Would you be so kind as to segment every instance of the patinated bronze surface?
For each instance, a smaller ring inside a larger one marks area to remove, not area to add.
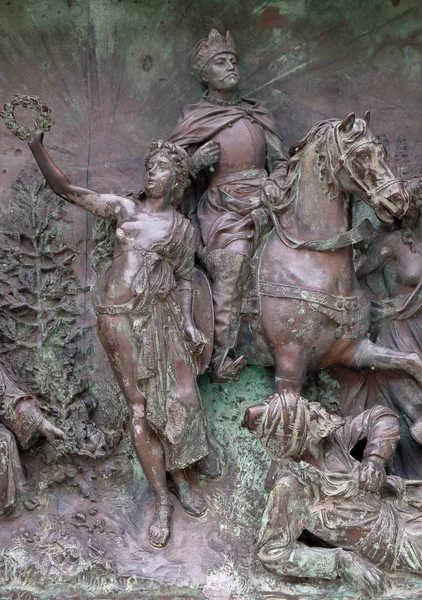
[[[286,392],[267,398],[263,404],[252,406],[245,412],[245,424],[258,438],[274,461],[267,487],[271,489],[257,544],[258,557],[267,569],[279,576],[332,579],[343,577],[360,592],[371,597],[379,595],[390,587],[388,579],[382,571],[401,570],[422,573],[422,512],[406,494],[406,482],[398,477],[387,477],[385,469],[395,450],[400,431],[399,417],[392,409],[376,406],[355,417],[342,418],[329,415],[318,403],[310,403],[294,394]],[[367,440],[361,462],[353,458],[350,453],[360,440]],[[300,541],[300,537],[305,531],[315,537],[311,542]],[[416,494],[421,492],[420,481]]]
[[[412,198],[410,208],[400,227],[379,231],[361,252],[357,274],[372,304],[371,333],[374,341],[398,350],[421,354],[420,295],[420,278],[422,271],[420,247],[420,214],[419,179],[407,183]],[[381,403],[397,411],[401,419],[401,435],[391,466],[392,472],[411,479],[420,478],[422,474],[421,458],[422,454],[420,429],[421,403],[421,388],[416,380],[392,372],[384,373],[366,373],[361,374],[339,373],[339,379],[350,384],[341,391],[343,412],[353,414],[377,403]]]
[[[409,203],[403,184],[397,179],[386,161],[384,150],[368,129],[369,113],[362,119],[356,119],[353,113],[342,121],[330,120],[317,123],[303,140],[292,147],[287,180],[280,183],[279,202],[269,207],[275,225],[261,253],[257,284],[261,302],[261,327],[274,359],[276,374],[276,389],[300,392],[307,373],[336,363],[358,368],[369,367],[377,369],[403,369],[421,381],[421,358],[415,354],[398,353],[383,347],[377,348],[366,337],[369,327],[370,304],[359,284],[354,270],[352,245],[370,235],[372,228],[369,222],[363,222],[351,230],[348,204],[351,194],[358,194],[374,208],[377,216],[388,223],[404,215]]]
[[[413,598],[422,590],[420,443],[422,439],[422,361],[419,330],[421,264],[420,241],[420,142],[415,124],[421,71],[420,10],[415,1],[376,3],[279,2],[276,6],[204,0],[200,5],[174,0],[159,7],[155,2],[15,0],[0,7],[0,37],[3,120],[15,137],[3,128],[0,198],[0,592],[11,598],[93,598],[243,600],[269,598],[341,599],[366,597]],[[287,158],[279,131],[291,149]],[[44,176],[35,168],[27,142]]]
[[[188,514],[199,517],[206,509],[206,504],[200,495],[192,489],[184,476],[183,470],[208,455],[204,416],[196,380],[196,366],[191,354],[200,353],[204,344],[201,333],[194,325],[192,314],[192,284],[195,249],[195,232],[190,222],[174,209],[188,183],[188,156],[171,143],[153,142],[146,158],[147,178],[144,197],[137,201],[109,194],[101,194],[73,185],[64,173],[53,163],[42,143],[42,134],[37,131],[29,145],[42,172],[53,191],[63,198],[114,222],[116,227],[114,250],[110,272],[98,308],[98,334],[129,407],[132,441],[139,460],[156,497],[156,514],[149,531],[149,542],[156,547],[164,547],[169,541],[173,506],[166,480],[166,472],[171,473],[172,487]]]
[[[195,189],[190,218],[198,225],[201,247],[201,256],[212,282],[215,327],[211,377],[213,382],[235,381],[245,364],[244,357],[230,358],[229,353],[235,349],[240,322],[242,293],[250,271],[250,262],[264,234],[270,227],[269,216],[263,207],[263,196],[269,199],[278,197],[278,188],[274,181],[276,177],[282,182],[286,174],[286,160],[283,154],[281,137],[274,119],[270,112],[257,102],[240,96],[238,90],[239,80],[236,51],[232,37],[220,24],[219,28],[212,28],[207,38],[199,41],[193,52],[192,69],[205,92],[202,100],[197,104],[186,107],[176,128],[170,137],[171,141],[185,148],[192,156],[195,173],[206,170]]]
[[[25,450],[35,444],[40,435],[44,435],[51,444],[54,439],[66,440],[65,433],[48,421],[40,410],[34,398],[17,388],[8,377],[2,368],[0,374],[1,403],[0,416],[1,421],[0,428],[0,517],[10,517],[16,509],[22,506],[29,510],[33,510],[38,504],[34,492],[30,490],[25,477],[20,460],[18,447]]]

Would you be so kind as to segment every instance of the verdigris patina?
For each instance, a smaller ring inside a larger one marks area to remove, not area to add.
[[[285,324],[292,337],[304,310],[310,329],[301,328],[300,342],[325,343],[326,332],[332,335],[335,350],[362,329],[369,303],[356,290],[308,288],[315,282],[310,266],[318,255],[325,267],[319,271],[318,286],[329,272],[338,250],[330,251],[333,239],[369,242],[369,227],[354,228],[363,210],[357,200],[337,201],[321,155],[319,165],[310,161],[314,148],[293,150],[278,185],[268,159],[263,168],[277,195],[267,195],[256,185],[252,245],[257,242],[240,273],[235,298],[226,298],[224,308],[232,307],[229,349],[222,374],[237,383],[210,385],[207,374],[199,380],[212,434],[221,442],[222,478],[212,482],[186,470],[187,480],[206,498],[208,510],[196,520],[185,514],[177,501],[171,524],[171,544],[156,550],[148,542],[156,508],[154,495],[134,455],[125,403],[97,335],[95,308],[104,309],[102,292],[111,239],[117,233],[113,219],[94,220],[89,212],[54,195],[32,169],[26,146],[4,131],[0,238],[0,361],[15,384],[35,397],[44,415],[69,436],[69,445],[58,453],[47,443],[19,453],[28,484],[37,489],[38,507],[4,520],[0,529],[0,577],[3,590],[28,590],[46,597],[180,597],[219,600],[273,597],[340,598],[355,596],[345,579],[294,580],[265,571],[252,550],[266,498],[264,482],[268,459],[262,444],[239,427],[243,410],[273,392],[274,369],[244,367],[245,363],[273,365],[275,352],[260,330],[262,301],[295,305]],[[226,30],[213,23],[232,64],[226,66],[234,83],[234,56],[242,57],[242,80],[262,111],[269,113],[289,144],[301,137],[314,123],[372,107],[378,121],[370,125],[388,149],[392,178],[417,175],[421,144],[411,114],[419,114],[419,8],[414,1],[385,3],[381,12],[377,3],[345,3],[280,2],[276,5],[205,0],[195,7],[174,0],[160,7],[153,3],[124,0],[118,3],[15,0],[1,7],[2,86],[5,102],[17,91],[38,93],[49,101],[57,126],[45,142],[49,153],[77,185],[137,201],[136,186],[144,187],[142,158],[154,139],[170,136],[180,107],[193,100],[198,81],[189,78],[188,51],[206,30],[201,21],[206,13],[221,14],[236,36],[238,52]],[[196,190],[189,194],[195,209],[203,191],[220,211],[234,202],[222,194],[223,188],[235,199],[252,191],[217,179],[220,168],[239,175],[238,156],[260,146],[246,136],[269,132],[248,118],[230,150],[228,126],[199,153],[191,146]],[[357,135],[363,125],[356,121],[341,141],[348,147],[363,142],[349,157],[352,176],[375,188],[390,179],[373,165],[384,161],[382,145],[368,158],[367,137]],[[194,324],[207,339],[204,353],[189,355],[201,373],[209,360],[213,318],[201,293],[209,284],[197,270],[193,282]],[[297,160],[297,184],[302,198],[318,198],[325,186],[330,197],[308,206],[314,217],[291,232],[289,218],[301,213],[301,202],[287,204],[287,168],[293,172]],[[334,408],[338,389],[325,370],[316,389],[311,386],[313,364],[305,365],[310,375],[301,393],[308,398],[321,397]],[[305,244],[296,250],[298,283],[278,280],[289,269],[276,237]],[[396,596],[415,596],[420,582],[416,574],[392,572]],[[262,246],[270,240],[280,260],[271,264],[261,290],[252,283],[260,280]],[[404,212],[406,200],[397,181],[379,194]],[[414,376],[415,357],[408,357],[411,374],[399,382],[409,390],[421,387]],[[351,216],[348,233],[338,227],[337,213]],[[213,62],[200,66],[203,81],[219,67]],[[214,273],[201,246],[198,257],[208,275]],[[351,189],[344,169],[335,172],[347,192]],[[200,233],[198,211],[184,213]],[[348,262],[344,259],[342,276],[350,284]],[[16,107],[18,123],[25,123],[24,108]],[[269,321],[270,336],[277,331],[278,318]],[[286,360],[281,388],[289,385]],[[221,375],[214,359],[212,375],[215,382]],[[314,551],[315,541],[309,534],[305,543]],[[255,164],[254,157],[245,164],[248,172]],[[376,221],[368,203],[365,215]],[[249,103],[226,107],[234,112]],[[352,245],[342,251],[350,259]],[[406,346],[389,349],[407,353]],[[230,156],[237,170],[229,171]],[[417,487],[407,483],[406,494]],[[302,371],[293,383],[303,382]]]
[[[264,403],[249,407],[245,414],[245,424],[260,441],[274,462],[268,480],[270,493],[261,526],[257,547],[258,557],[267,569],[279,576],[324,579],[343,577],[361,593],[372,597],[388,590],[390,583],[383,571],[398,570],[422,573],[422,513],[419,505],[406,496],[406,481],[396,477],[386,477],[386,467],[394,453],[400,432],[400,422],[397,413],[385,407],[376,406],[355,417],[342,418],[331,415],[317,403],[311,403],[293,393],[284,392],[267,398]],[[352,457],[351,452],[360,440],[365,440],[366,444],[361,462]],[[305,532],[313,536],[310,541],[300,539]],[[420,497],[422,486],[420,481],[415,493]],[[415,481],[409,487],[415,488]]]
[[[192,353],[201,353],[204,343],[201,333],[194,325],[192,311],[192,282],[196,244],[194,227],[175,209],[188,183],[189,160],[185,152],[173,144],[153,141],[145,160],[148,174],[144,197],[137,201],[109,194],[101,194],[73,185],[68,178],[54,163],[43,146],[43,132],[34,130],[29,146],[46,180],[56,194],[98,215],[116,222],[116,232],[113,261],[98,311],[98,333],[129,407],[132,441],[143,470],[153,490],[156,501],[156,514],[149,531],[149,541],[153,546],[163,548],[169,541],[173,507],[165,475],[171,472],[172,482],[171,488],[177,494],[184,509],[194,517],[205,513],[206,505],[201,496],[190,487],[182,470],[196,463],[209,452],[205,431],[205,421],[196,379],[197,372]],[[12,131],[20,137],[20,128]]]
[[[263,197],[274,200],[280,195],[276,179],[282,182],[286,174],[286,160],[278,127],[271,113],[260,103],[240,96],[237,52],[231,35],[220,23],[216,23],[206,38],[198,42],[193,52],[192,69],[205,92],[203,98],[199,103],[186,107],[170,140],[188,150],[192,157],[195,173],[205,170],[196,187],[191,214],[192,221],[198,225],[202,257],[211,279],[214,308],[214,347],[211,368],[211,377],[214,382],[235,381],[246,363],[243,356],[231,357],[235,349],[240,325],[242,296],[250,271],[250,262],[263,236],[271,227],[268,213],[264,208]]]

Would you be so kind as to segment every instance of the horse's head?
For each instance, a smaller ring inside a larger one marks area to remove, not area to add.
[[[387,161],[385,149],[380,141],[372,135],[368,127],[370,114],[368,110],[362,119],[356,118],[354,113],[349,114],[345,119],[334,124],[332,131],[333,135],[329,151],[332,173],[337,184],[343,191],[358,196],[373,208],[378,218],[385,223],[392,223],[395,218],[401,218],[408,209],[410,198],[401,181],[397,179]]]

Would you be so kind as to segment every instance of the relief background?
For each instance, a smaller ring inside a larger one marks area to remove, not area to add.
[[[190,73],[190,50],[206,33],[205,16],[219,16],[235,37],[240,60],[243,93],[267,104],[277,119],[287,148],[303,136],[317,120],[372,110],[371,131],[382,139],[401,177],[421,176],[422,130],[418,122],[422,97],[422,9],[419,0],[289,0],[279,1],[227,0],[0,0],[0,105],[17,93],[39,95],[50,105],[55,124],[44,140],[47,149],[73,182],[103,192],[126,193],[142,189],[144,173],[143,157],[152,139],[168,138],[184,105],[201,99],[198,83]],[[61,425],[75,414],[87,425],[83,431],[73,428],[76,447],[91,452],[85,463],[45,457],[46,473],[34,472],[51,492],[44,502],[50,511],[53,497],[55,516],[75,529],[75,506],[86,513],[94,500],[122,512],[123,528],[130,538],[123,557],[103,560],[101,577],[88,569],[92,556],[86,557],[79,538],[77,569],[52,558],[54,541],[41,532],[38,549],[21,558],[22,536],[29,524],[6,524],[0,534],[0,545],[14,544],[13,564],[1,557],[0,572],[4,585],[53,597],[58,581],[73,586],[67,596],[79,597],[78,585],[105,598],[116,590],[161,595],[165,585],[186,589],[184,597],[208,598],[285,597],[299,589],[291,583],[281,584],[266,575],[250,554],[265,501],[263,482],[268,460],[240,424],[245,407],[262,399],[271,389],[271,370],[248,368],[237,385],[210,386],[207,375],[201,378],[201,388],[226,472],[219,481],[204,483],[211,503],[208,515],[197,522],[177,511],[174,541],[164,552],[151,551],[144,538],[153,501],[123,431],[127,414],[94,329],[95,279],[91,264],[94,218],[81,209],[65,205],[41,185],[28,147],[3,128],[0,133],[0,292],[0,361],[19,385],[35,394],[50,417]],[[325,598],[327,592],[302,585],[300,593]],[[33,556],[33,574],[22,578],[22,569]],[[331,597],[346,598],[339,585],[330,586]],[[37,527],[45,533],[45,515],[40,514]],[[59,470],[52,481],[50,462]],[[104,553],[110,552],[110,542],[102,541]],[[92,456],[107,457],[99,466]],[[35,460],[29,452],[28,466]],[[74,500],[66,505],[66,494]]]

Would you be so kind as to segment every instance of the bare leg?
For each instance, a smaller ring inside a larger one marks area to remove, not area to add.
[[[98,334],[110,361],[113,371],[125,397],[130,413],[130,427],[133,446],[145,475],[152,488],[155,497],[156,509],[155,517],[149,529],[149,541],[155,547],[164,547],[168,543],[170,536],[170,528],[173,505],[167,486],[165,462],[163,446],[158,438],[148,425],[145,414],[145,398],[137,388],[135,351],[131,342],[130,323],[126,315],[100,315],[98,321]]]
[[[185,512],[192,516],[198,517],[205,513],[207,506],[203,497],[192,488],[186,479],[183,471],[179,470],[171,473],[174,485],[170,488],[176,495],[179,499],[181,505]]]
[[[161,548],[166,546],[170,538],[170,529],[173,510],[173,504],[167,486],[166,471],[163,446],[158,438],[148,425],[145,416],[145,404],[131,402],[130,409],[131,416],[130,423],[132,443],[142,468],[155,496],[155,516],[149,528],[149,541],[154,547]]]

